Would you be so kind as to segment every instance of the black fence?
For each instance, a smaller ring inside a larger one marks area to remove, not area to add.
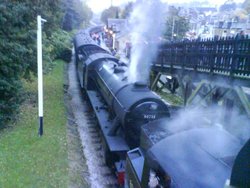
[[[203,40],[187,41],[180,42],[174,43],[169,43],[161,45],[157,59],[153,66],[164,68],[192,70],[200,72],[206,72],[214,74],[218,74],[235,77],[245,78],[250,79],[250,38],[247,36],[238,36],[234,38],[216,38]]]

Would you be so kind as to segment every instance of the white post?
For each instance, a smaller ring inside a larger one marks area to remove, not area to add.
[[[46,22],[46,20],[42,19],[40,15],[38,16],[37,17],[37,59],[38,77],[38,106],[39,124],[39,136],[42,136],[43,134],[43,75],[42,58],[42,21]]]

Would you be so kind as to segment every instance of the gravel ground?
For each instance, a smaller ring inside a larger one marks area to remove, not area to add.
[[[65,93],[64,100],[67,111],[67,137],[68,149],[69,171],[69,188],[86,188],[90,187],[89,171],[86,163],[86,159],[84,156],[82,145],[79,134],[77,124],[76,124],[74,115],[71,102],[72,98],[69,88],[69,70],[70,64],[66,64],[65,67],[65,74],[64,72],[65,77],[65,81],[64,85]]]
[[[66,98],[66,104],[68,111],[68,130],[69,150],[70,172],[70,187],[80,187],[103,188],[108,188],[117,187],[116,183],[116,179],[114,175],[110,169],[106,166],[102,147],[101,135],[98,128],[96,120],[92,111],[88,103],[84,98],[80,88],[79,83],[76,76],[76,70],[75,63],[72,62],[67,65],[67,80],[65,84]],[[70,146],[72,141],[73,145]]]

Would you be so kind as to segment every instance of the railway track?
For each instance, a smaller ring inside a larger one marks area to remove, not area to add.
[[[104,153],[104,149],[101,137],[101,135],[94,112],[91,108],[88,102],[84,97],[80,89],[78,81],[76,75],[76,69],[75,65],[72,61],[68,66],[68,77],[69,85],[68,92],[71,98],[70,103],[75,122],[77,125],[79,134],[82,144],[84,156],[86,158],[86,162],[88,169],[89,173],[85,175],[84,179],[88,181],[92,188],[114,188],[118,187],[116,178],[111,168],[110,168],[105,164]]]

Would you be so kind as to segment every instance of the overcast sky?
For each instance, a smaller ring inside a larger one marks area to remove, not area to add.
[[[111,1],[113,1],[113,6],[118,6],[124,3],[126,3],[130,1],[136,1],[134,0],[86,0],[87,2],[87,3],[92,10],[92,11],[96,13],[100,12],[105,9],[109,7],[111,5]],[[177,3],[185,2],[186,3],[191,1],[193,0],[162,0],[163,2],[174,3],[174,2]],[[207,0],[211,3],[217,5],[223,4],[226,0]],[[233,0],[236,2],[242,2],[245,0]]]

